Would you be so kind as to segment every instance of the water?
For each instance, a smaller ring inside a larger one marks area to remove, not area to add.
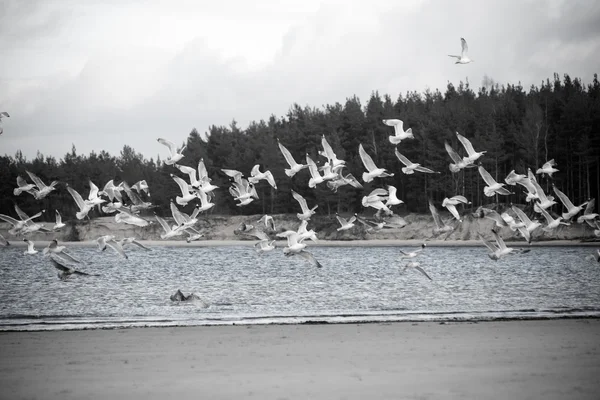
[[[588,259],[595,249],[588,247],[535,247],[527,254],[509,256],[495,263],[488,258],[484,247],[429,247],[417,259],[434,281],[430,281],[414,269],[402,273],[398,247],[310,247],[310,251],[322,262],[324,269],[313,268],[300,257],[286,258],[279,249],[259,257],[250,245],[233,247],[155,247],[149,252],[136,248],[128,248],[129,260],[121,259],[109,249],[102,254],[94,247],[73,247],[70,252],[85,262],[77,268],[102,277],[73,277],[68,281],[60,281],[50,261],[40,255],[22,255],[23,248],[0,248],[0,330],[36,330],[158,326],[324,322],[484,320],[503,318],[553,318],[579,316],[600,316],[600,265]],[[169,298],[179,288],[186,294],[195,292],[212,305],[204,309],[196,303],[172,303]]]

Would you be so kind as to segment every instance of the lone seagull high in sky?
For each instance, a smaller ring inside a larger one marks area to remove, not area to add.
[[[460,56],[456,55],[447,55],[450,57],[457,58],[457,60],[454,64],[467,64],[475,61],[468,57],[468,45],[465,39],[461,37],[461,54]]]

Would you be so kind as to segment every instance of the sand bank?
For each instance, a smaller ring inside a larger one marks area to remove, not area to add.
[[[506,321],[474,323],[418,323],[315,325],[236,326],[47,332],[20,332],[0,333],[0,397],[8,399],[161,399],[178,397],[212,399],[401,399],[597,399],[600,388],[600,319],[579,320]]]

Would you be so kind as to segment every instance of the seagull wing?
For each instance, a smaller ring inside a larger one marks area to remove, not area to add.
[[[421,273],[430,280],[432,280],[432,279],[421,267],[417,265],[418,266],[414,266],[415,269]]]
[[[454,163],[460,163],[462,160],[460,156],[456,152],[447,142],[444,143],[446,150]]]
[[[475,151],[469,139],[468,139],[457,132],[456,133],[457,137],[467,152],[469,156],[473,155],[475,152]]]
[[[483,179],[489,186],[496,185],[497,183],[494,179],[488,172],[486,169],[481,166],[479,166],[478,170]]]
[[[168,223],[162,218],[157,215],[155,215],[156,220],[158,221],[163,228],[166,233],[168,233],[172,230]]]
[[[523,211],[519,208],[515,206],[512,206],[512,209],[520,220],[527,226],[529,226],[532,222],[530,218],[526,215],[524,211]]]
[[[367,154],[362,145],[363,144],[359,144],[359,154],[364,166],[369,172],[374,170],[377,169],[377,168],[371,157]]]
[[[64,260],[58,257],[52,257],[52,255],[50,259],[56,269],[60,270],[62,272],[69,272],[71,269],[64,264]]]
[[[432,215],[435,223],[438,229],[439,229],[443,228],[445,224],[442,221],[438,211],[431,201],[429,201],[429,208]]]
[[[461,38],[461,57],[463,57],[467,56],[468,52],[468,45],[465,39],[463,38]]]
[[[301,252],[295,253],[289,253],[292,254],[296,254],[302,257],[308,261],[311,265],[317,268],[322,268],[322,266],[319,261],[315,258],[313,254],[307,251],[303,250],[299,251]]]
[[[568,211],[569,211],[575,207],[568,197],[554,185],[553,184],[553,189],[555,193]]]
[[[80,210],[84,210],[86,207],[86,205],[81,195],[75,190],[69,186],[67,184],[67,189],[75,201]]]
[[[497,243],[498,247],[500,250],[504,250],[507,248],[504,241],[500,235],[498,234],[496,230],[492,229],[492,232]]]
[[[593,213],[595,205],[595,198],[593,198],[589,200],[587,205],[584,211],[584,215],[588,215]]]
[[[38,176],[28,171],[25,172],[30,176],[31,179],[40,190],[46,186],[41,180]]]
[[[292,195],[297,201],[300,205],[303,213],[307,212],[309,210],[308,207],[307,203],[303,196],[292,190]]]
[[[396,147],[395,149],[395,154],[396,156],[405,166],[409,167],[414,164],[398,151]]]
[[[113,239],[115,238],[110,238],[112,239],[106,240],[106,245],[107,245],[112,248],[120,255],[127,259],[128,257],[125,253],[123,247],[118,242]]]
[[[478,233],[478,236],[485,246],[489,249],[491,253],[495,253],[498,249],[489,241],[485,239],[482,235]]]
[[[278,141],[278,145],[280,150],[290,167],[293,167],[298,164],[294,159],[289,150]]]
[[[171,156],[172,156],[178,153],[177,152],[175,145],[171,142],[167,140],[162,138],[158,138],[157,141],[162,144],[168,147]]]

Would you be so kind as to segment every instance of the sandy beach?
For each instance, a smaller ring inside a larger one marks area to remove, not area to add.
[[[33,332],[0,332],[0,398],[6,399],[160,399],[176,397],[215,399],[433,399],[597,399],[600,391],[600,320],[595,319],[504,321],[472,323],[416,323],[312,325],[225,326],[178,328],[142,328],[115,330]]]

